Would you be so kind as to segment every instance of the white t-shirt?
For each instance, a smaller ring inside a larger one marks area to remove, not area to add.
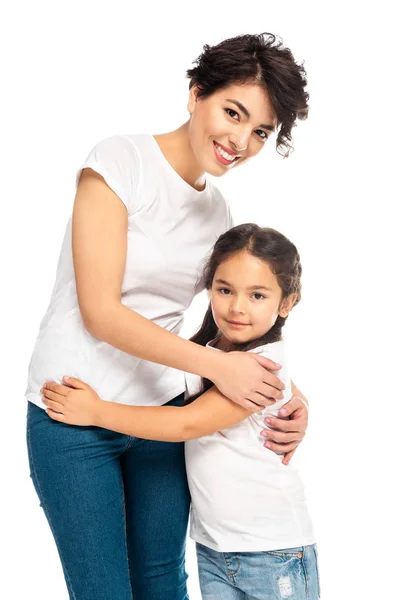
[[[306,505],[303,486],[300,477],[292,465],[282,465],[282,458],[263,446],[264,438],[259,434],[267,427],[263,420],[269,415],[277,415],[279,410],[291,397],[291,384],[284,352],[284,342],[280,341],[259,347],[251,351],[276,361],[284,367],[277,374],[285,384],[284,399],[230,428],[196,439],[185,442],[186,469],[192,501],[191,509],[190,538],[214,550],[222,552],[244,552],[278,550],[315,543],[311,522]],[[198,393],[201,388],[201,377],[186,373],[186,397]]]
[[[220,192],[207,180],[204,191],[197,191],[184,181],[166,160],[153,136],[143,135],[116,135],[101,141],[93,148],[76,175],[77,184],[83,168],[90,167],[101,175],[125,205],[128,213],[128,243],[126,264],[121,293],[121,300],[123,304],[171,332],[179,335],[183,322],[184,312],[202,287],[199,282],[204,259],[219,236],[233,225],[228,207]],[[30,364],[26,394],[27,399],[42,408],[46,408],[41,399],[40,389],[46,380],[61,382],[64,375],[78,378],[90,384],[102,398],[120,403],[135,405],[161,405],[186,390],[184,372],[134,357],[92,336],[84,327],[78,305],[72,255],[71,219],[67,226],[58,265],[55,284],[47,311],[42,321]]]

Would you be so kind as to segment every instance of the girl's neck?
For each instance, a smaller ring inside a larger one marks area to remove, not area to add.
[[[164,156],[178,175],[192,187],[198,191],[204,190],[206,184],[205,173],[201,169],[196,159],[190,144],[189,137],[189,120],[179,128],[171,132],[153,136],[158,144]]]
[[[234,350],[234,344],[228,340],[223,336],[219,333],[218,333],[214,343],[213,342],[213,347],[217,349],[225,352],[229,352]]]

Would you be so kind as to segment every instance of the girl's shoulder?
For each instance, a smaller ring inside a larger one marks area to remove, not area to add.
[[[255,348],[248,351],[250,352],[258,354],[278,353],[284,351],[284,341],[283,339],[276,342],[266,344],[258,346]]]

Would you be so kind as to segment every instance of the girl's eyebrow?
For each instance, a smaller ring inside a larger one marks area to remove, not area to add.
[[[261,289],[267,291],[272,292],[274,291],[270,288],[265,286],[257,285],[255,285],[248,288],[246,289],[251,290]],[[230,287],[234,287],[232,284],[222,279],[219,279],[214,282],[216,283],[226,285]]]
[[[271,292],[274,291],[270,288],[265,286],[261,286],[257,285],[256,286],[252,286],[249,288],[247,289],[252,289],[252,290],[256,289],[260,289]]]
[[[250,114],[246,107],[243,104],[236,100],[232,99],[226,99],[227,102],[230,102],[234,104],[244,113],[247,118],[250,118]],[[275,127],[271,125],[263,124],[259,126],[270,131],[275,131]]]

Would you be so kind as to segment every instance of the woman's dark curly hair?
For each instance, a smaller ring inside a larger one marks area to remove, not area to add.
[[[297,119],[304,120],[308,117],[308,105],[309,95],[305,90],[307,83],[304,66],[296,63],[291,51],[283,45],[282,41],[274,35],[269,33],[253,34],[243,35],[228,39],[214,46],[204,45],[202,54],[194,61],[195,67],[186,71],[190,80],[189,89],[196,85],[198,89],[198,98],[210,96],[218,90],[234,84],[258,83],[266,89],[276,112],[279,129],[276,144],[277,152],[287,158],[293,149],[291,132]]]

